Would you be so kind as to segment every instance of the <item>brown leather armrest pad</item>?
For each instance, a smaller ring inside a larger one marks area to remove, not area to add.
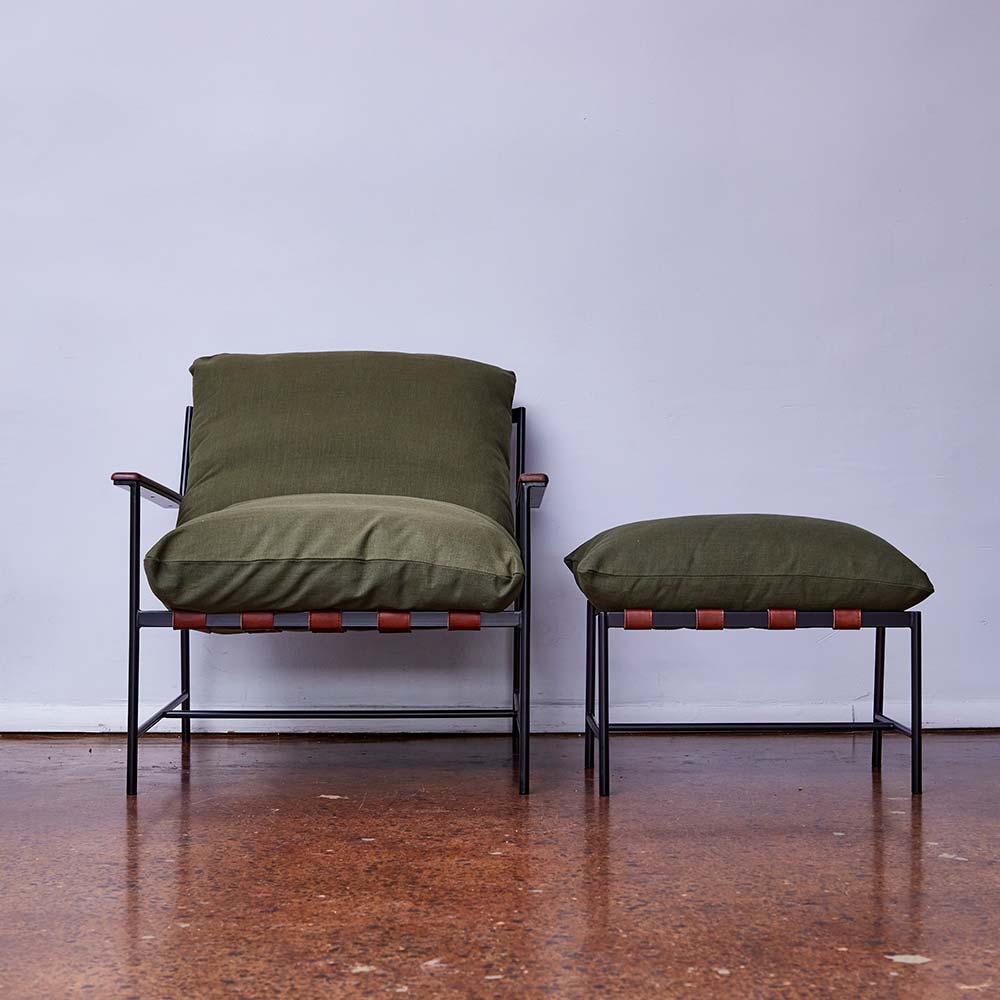
[[[124,488],[130,488],[130,484],[138,484],[141,494],[146,498],[151,500],[159,506],[170,507],[178,506],[182,499],[178,492],[141,474],[134,472],[116,472],[111,474],[111,480],[114,485]]]

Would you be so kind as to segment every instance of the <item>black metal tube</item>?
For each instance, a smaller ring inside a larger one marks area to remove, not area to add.
[[[518,513],[520,521],[520,541],[524,574],[524,580],[521,593],[521,614],[519,650],[519,671],[517,701],[518,708],[517,721],[519,740],[519,794],[529,794],[530,740],[530,623],[531,601],[531,556],[530,507],[527,489],[519,485],[518,502]],[[519,430],[523,433],[524,422],[522,417]]]
[[[516,709],[518,700],[520,676],[520,658],[521,632],[520,628],[514,628],[512,648],[513,653],[512,662],[512,707]],[[520,755],[520,737],[516,711],[512,718],[511,724],[512,754],[516,758]]]
[[[912,736],[910,727],[903,724],[880,713],[876,717],[876,722],[881,724],[883,729],[892,729],[901,733],[908,737]]]
[[[172,711],[186,699],[187,695],[187,691],[183,691],[178,696],[173,699],[138,727],[138,734],[142,735],[164,718],[169,717],[168,714]]]
[[[608,728],[611,733],[683,733],[696,732],[719,733],[760,732],[871,732],[877,730],[898,729],[898,725],[890,720],[870,722],[749,722],[715,723],[711,722],[693,723],[611,723]]]
[[[180,681],[181,691],[186,694],[181,706],[185,709],[190,709],[190,630],[180,630]],[[184,718],[181,724],[181,738],[183,743],[190,743],[191,735],[191,726],[190,719]]]
[[[514,470],[516,484],[524,464],[524,421],[525,411],[522,406],[512,411],[515,435]],[[518,627],[513,631],[512,652],[512,705],[516,708],[520,684],[522,629]],[[521,532],[521,487],[515,485],[515,504],[514,508],[515,538],[523,558],[524,549]],[[517,714],[514,715],[511,725],[512,752],[514,759],[519,758],[521,740]],[[517,611],[524,611],[523,589],[516,599],[514,606]]]
[[[171,710],[163,713],[164,718],[215,719],[376,719],[437,718],[457,719],[472,718],[511,718],[514,710],[504,708],[490,709],[469,708],[461,709],[416,708],[418,709],[252,709],[247,710],[223,709]]]
[[[597,633],[596,637],[597,645],[599,711],[599,795],[608,796],[610,792],[609,743],[610,724],[609,713],[608,627],[606,612],[598,612],[596,616]]]
[[[515,539],[520,547],[521,539],[521,524],[517,509],[521,496],[519,477],[525,470],[525,407],[517,407],[512,410],[512,417],[514,436],[514,450],[511,463],[513,471],[515,502]],[[514,606],[521,608],[519,599]]]
[[[913,795],[922,794],[922,660],[921,612],[910,612],[911,663],[911,790]]]
[[[129,573],[129,637],[128,660],[127,726],[126,767],[126,796],[134,796],[137,790],[138,711],[139,693],[139,651],[140,631],[138,625],[139,597],[140,539],[140,494],[138,482],[130,486]]]
[[[877,627],[875,637],[875,657],[873,703],[873,721],[877,721],[884,708],[884,682],[885,648],[886,635],[884,627]],[[872,741],[872,769],[877,770],[881,768],[882,758],[882,730],[874,730]]]
[[[594,767],[594,735],[586,721],[594,715],[595,703],[594,646],[594,608],[588,599],[586,609],[585,694],[584,764],[585,771]]]
[[[186,491],[189,463],[190,437],[193,412],[193,406],[186,406],[183,436],[182,453],[178,493],[183,497]]]
[[[526,412],[524,407],[517,407],[512,412],[512,417],[515,425],[516,445],[516,453],[514,466],[516,475],[518,477],[525,472],[525,420]]]

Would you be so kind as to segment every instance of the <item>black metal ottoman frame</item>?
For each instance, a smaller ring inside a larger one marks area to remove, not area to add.
[[[588,601],[587,608],[585,743],[585,769],[593,769],[595,739],[599,749],[599,790],[602,797],[610,793],[609,738],[611,733],[760,732],[872,732],[872,770],[880,769],[882,758],[882,733],[887,730],[899,731],[911,739],[911,790],[914,795],[922,793],[921,716],[921,613],[917,611],[855,611],[857,624],[839,627],[875,629],[874,701],[872,722],[725,723],[611,723],[609,716],[608,632],[614,628],[647,628],[669,630],[699,628],[699,612],[653,612],[597,611]],[[884,712],[885,636],[888,628],[910,629],[911,718],[909,727],[886,716]],[[712,612],[725,618],[711,628],[774,628],[769,611]],[[796,612],[791,619],[795,623],[780,628],[833,628],[839,611]],[[626,614],[645,616],[641,625],[626,625]],[[599,712],[595,717],[595,701],[599,702]]]
[[[145,498],[162,507],[177,508],[186,487],[192,406],[186,412],[179,491],[175,491],[137,473],[114,473],[111,481],[130,492],[128,701],[127,711],[126,795],[137,794],[138,739],[163,719],[181,719],[181,742],[191,742],[191,719],[321,719],[510,718],[514,754],[519,766],[519,791],[529,793],[531,510],[540,506],[549,477],[541,473],[524,473],[525,437],[525,408],[512,409],[514,444],[512,466],[516,473],[515,502],[515,534],[524,567],[524,584],[512,610],[494,613],[431,611],[394,612],[360,611],[336,613],[336,627],[314,627],[321,614],[326,626],[330,612],[270,613],[266,612],[196,615],[199,630],[258,632],[291,631],[359,631],[464,630],[484,628],[509,628],[513,630],[512,700],[510,708],[435,708],[264,710],[192,709],[190,702],[190,627],[192,612],[144,611],[139,608],[141,559],[140,542],[140,500]],[[180,632],[180,693],[145,721],[138,721],[140,630],[147,628],[172,628]]]

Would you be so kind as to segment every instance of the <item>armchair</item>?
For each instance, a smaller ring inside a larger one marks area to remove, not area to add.
[[[112,482],[130,494],[128,678],[126,795],[137,794],[138,738],[164,719],[180,719],[182,742],[191,741],[191,719],[509,718],[521,794],[529,792],[531,511],[540,506],[549,477],[525,471],[525,409],[512,407],[514,374],[475,362],[429,355],[334,352],[284,355],[217,355],[194,363],[194,404],[186,410],[180,482],[176,491],[136,472],[114,472]],[[513,632],[511,707],[343,709],[192,709],[190,632],[370,631],[401,633],[426,629],[459,631],[506,627]],[[180,693],[143,722],[138,717],[140,635],[147,628],[171,628],[180,634]],[[140,609],[140,516],[142,499],[179,511],[177,526],[160,540],[144,559],[147,579],[166,610]]]

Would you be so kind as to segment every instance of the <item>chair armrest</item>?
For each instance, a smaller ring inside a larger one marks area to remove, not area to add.
[[[518,489],[527,492],[530,508],[537,508],[541,506],[545,490],[548,484],[549,478],[547,474],[541,473],[523,473],[518,478]]]
[[[114,485],[127,489],[132,489],[137,485],[141,496],[164,508],[175,508],[180,505],[181,497],[176,491],[142,475],[134,472],[117,472],[112,474],[111,479]]]

